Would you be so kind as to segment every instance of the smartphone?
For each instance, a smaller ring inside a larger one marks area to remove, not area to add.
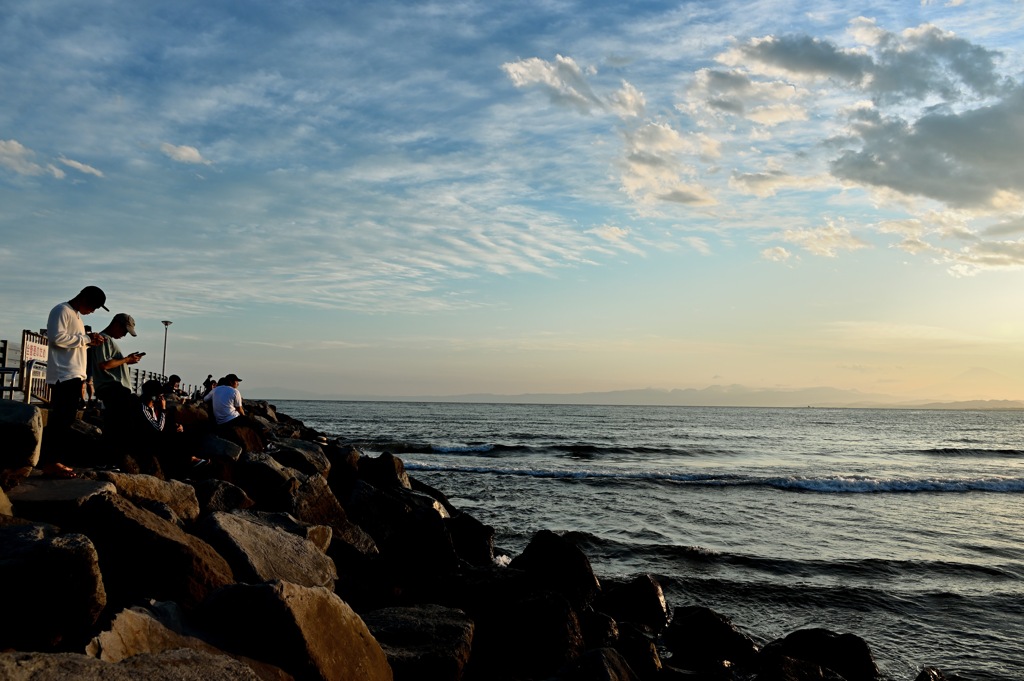
[[[146,352],[137,352],[133,354],[135,354],[140,357],[146,355]]]

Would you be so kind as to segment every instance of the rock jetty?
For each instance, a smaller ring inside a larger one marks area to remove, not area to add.
[[[38,458],[43,418],[39,408],[0,400],[0,468],[5,491],[0,491],[0,576],[4,605],[0,621],[0,679],[15,681],[149,679],[154,680],[535,681],[670,681],[674,680],[877,681],[882,678],[865,641],[853,635],[820,629],[799,630],[777,641],[757,642],[724,616],[708,608],[686,605],[669,608],[657,579],[645,574],[621,581],[598,578],[585,554],[569,539],[549,531],[538,532],[520,555],[495,560],[494,530],[454,506],[444,494],[406,474],[402,460],[386,453],[373,458],[342,442],[333,442],[262,401],[247,401],[244,407],[274,434],[267,452],[250,453],[216,436],[202,405],[171,405],[174,420],[186,426],[179,453],[210,460],[180,480],[168,479],[153,453],[138,448],[111,461],[94,417],[88,414],[75,426],[78,479],[48,480],[28,473]],[[935,669],[922,669],[916,681],[954,679]]]

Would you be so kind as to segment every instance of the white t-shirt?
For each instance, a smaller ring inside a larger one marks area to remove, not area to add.
[[[203,399],[212,403],[215,420],[218,425],[226,423],[236,418],[241,415],[238,409],[243,408],[242,397],[239,391],[231,386],[223,385],[218,385]]]
[[[49,314],[47,325],[48,353],[46,368],[46,383],[51,384],[76,378],[85,379],[87,374],[87,348],[90,341],[79,313],[69,303],[63,302],[54,307]]]

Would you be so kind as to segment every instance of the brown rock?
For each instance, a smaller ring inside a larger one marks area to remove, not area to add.
[[[411,489],[411,484],[408,476],[404,468],[404,462],[386,451],[375,458],[365,456],[359,459],[358,464],[359,476],[379,488],[401,487],[407,489]]]
[[[308,475],[318,474],[327,477],[332,465],[319,445],[302,440],[287,438],[281,438],[268,446],[267,453],[282,465],[296,469]]]
[[[0,457],[0,471],[7,472],[6,478],[25,477],[15,473],[36,466],[39,460],[43,426],[43,419],[40,411],[37,407],[12,400],[0,399],[0,442],[4,442],[3,453]]]
[[[206,517],[195,527],[195,533],[216,549],[229,563],[236,580],[241,582],[256,583],[277,579],[303,586],[324,586],[332,589],[338,576],[333,561],[311,542],[287,531],[255,520],[244,513],[233,514],[217,512]]]
[[[116,472],[99,472],[96,478],[113,483],[119,494],[138,504],[140,500],[156,501],[167,505],[178,517],[187,522],[195,521],[199,515],[199,505],[195,489],[189,484],[173,480],[161,480],[153,476],[139,474],[135,475]]]
[[[247,666],[227,656],[188,649],[180,649],[151,655],[143,654],[132,657],[117,664],[111,664],[83,655],[71,653],[48,654],[42,653],[0,653],[0,677],[6,681],[140,681],[196,681],[201,680],[234,681],[260,681],[259,677]]]
[[[147,599],[176,601],[188,609],[204,600],[213,589],[235,582],[228,563],[209,544],[150,512],[139,508],[126,499],[115,495],[98,495],[83,505],[75,524],[78,529],[92,539],[100,556],[100,564],[112,603],[121,606]]]
[[[596,607],[610,615],[619,623],[628,622],[644,628],[654,634],[660,633],[668,624],[669,614],[664,594],[661,585],[651,575],[641,574],[626,582],[604,582],[601,599]]]
[[[202,614],[210,629],[221,635],[218,647],[265,661],[280,667],[301,680],[357,679],[361,681],[389,681],[394,677],[384,652],[358,615],[336,595],[322,587],[307,588],[279,581],[256,585],[234,585],[218,591],[202,609]]]
[[[34,475],[7,493],[13,505],[14,512],[17,516],[61,526],[71,523],[78,515],[82,505],[96,495],[116,493],[116,488],[112,483],[79,478],[73,479],[45,479]]]
[[[205,515],[217,511],[229,512],[233,510],[251,508],[256,503],[246,494],[243,489],[227,481],[214,479],[191,481],[200,507],[200,514]]]

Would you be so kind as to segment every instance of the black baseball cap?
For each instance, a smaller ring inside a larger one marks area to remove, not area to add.
[[[105,305],[106,296],[101,288],[94,286],[85,286],[78,295],[78,298],[86,302],[95,309],[103,308],[103,310],[110,311]]]

